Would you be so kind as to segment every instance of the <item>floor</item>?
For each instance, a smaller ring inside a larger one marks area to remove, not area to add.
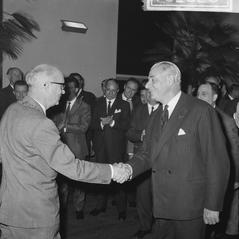
[[[66,231],[65,235],[63,239],[125,239],[136,238],[132,235],[138,230],[138,224],[136,208],[128,207],[127,212],[127,216],[126,220],[122,222],[117,219],[118,215],[115,206],[112,206],[112,199],[108,200],[108,206],[106,212],[101,214],[97,216],[92,216],[88,213],[94,208],[95,202],[95,196],[92,194],[88,194],[85,206],[85,218],[82,220],[76,220],[71,197],[70,197],[68,205],[68,209],[67,218],[64,218],[66,222],[65,225]],[[150,239],[152,235],[148,235],[143,238],[146,239]]]

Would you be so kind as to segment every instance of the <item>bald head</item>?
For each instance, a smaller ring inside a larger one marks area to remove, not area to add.
[[[23,73],[19,68],[15,67],[12,67],[8,69],[6,74],[7,74],[9,81],[12,86],[14,86],[14,85],[16,81],[20,81],[23,80]]]
[[[47,108],[48,108],[54,105],[58,104],[61,94],[64,94],[64,77],[62,73],[59,69],[54,66],[45,64],[42,64],[37,66],[27,73],[26,77],[26,81],[29,86],[29,95],[33,98],[37,100],[41,103]]]

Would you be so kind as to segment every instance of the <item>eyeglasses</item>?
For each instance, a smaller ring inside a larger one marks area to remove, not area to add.
[[[61,85],[61,89],[64,90],[65,88],[65,83],[55,82],[51,82],[49,83],[54,84]]]

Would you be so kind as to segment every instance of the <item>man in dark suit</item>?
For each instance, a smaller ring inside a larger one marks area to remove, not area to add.
[[[220,100],[219,98],[218,106],[221,110],[231,117],[232,117],[235,111],[236,111],[236,107],[239,100],[239,85],[237,84],[232,84],[228,87],[227,88],[227,92]]]
[[[69,77],[70,78],[75,78],[79,83],[79,90],[77,94],[77,97],[82,98],[83,101],[87,103],[90,107],[91,111],[91,115],[93,115],[94,108],[96,103],[96,96],[91,92],[85,91],[84,89],[85,81],[82,75],[78,73],[71,73]],[[89,157],[91,154],[91,145],[93,136],[93,132],[92,131],[89,127],[86,133],[87,144],[89,153]]]
[[[55,122],[60,132],[62,141],[67,145],[74,154],[76,158],[85,159],[88,154],[88,150],[86,142],[86,132],[90,124],[91,117],[90,106],[82,100],[82,97],[76,97],[79,89],[79,85],[78,81],[74,78],[69,78],[66,82],[66,89],[67,101],[64,108],[64,111],[55,117]],[[85,197],[84,184],[79,182],[75,182],[71,180],[64,177],[60,177],[60,189],[62,201],[62,205],[66,210],[67,206],[68,198],[70,187],[71,186],[73,187],[74,191],[73,203],[75,208],[76,216],[77,219],[84,219],[84,211]]]
[[[133,235],[137,238],[142,238],[146,235],[151,232],[152,222],[153,217],[152,212],[152,201],[151,178],[151,170],[147,171],[135,179],[136,189],[136,203],[137,211],[139,219],[139,230]],[[139,105],[133,113],[131,121],[129,130],[127,132],[127,137],[134,145],[134,154],[136,154],[139,149],[142,145],[143,140],[149,119],[153,112],[158,109],[159,105],[156,101],[152,99],[150,93],[147,89],[144,88],[140,90],[140,96],[144,95],[146,100],[146,104]]]
[[[121,99],[116,97],[119,89],[118,84],[115,79],[107,79],[106,86],[105,97],[101,97],[97,102],[93,115],[92,120],[92,128],[94,131],[93,145],[96,157],[96,161],[100,163],[113,163],[124,162],[125,158],[126,150],[126,131],[128,130],[130,119],[130,111],[129,104]],[[116,191],[116,203],[119,215],[119,219],[126,219],[126,197],[121,185],[113,185]],[[106,211],[107,193],[101,192],[97,200],[97,205],[95,209],[90,213],[93,215],[97,215],[102,212]]]
[[[229,169],[229,160],[226,149],[224,136],[215,110],[208,104],[181,92],[181,73],[177,66],[170,62],[164,61],[155,64],[151,69],[149,73],[149,81],[146,85],[151,94],[152,98],[162,103],[162,111],[157,111],[150,119],[143,144],[143,146],[135,156],[125,165],[120,165],[131,171],[131,176],[134,177],[151,168],[152,168],[153,212],[156,219],[154,234],[154,238],[161,239],[204,239],[204,234],[205,224],[216,224],[219,220],[219,211],[222,210],[224,196],[228,181]],[[129,174],[125,174],[125,180]],[[123,178],[118,182],[124,182]]]
[[[46,109],[58,103],[61,96],[64,92],[64,81],[63,74],[55,67],[43,64],[36,67],[27,74],[26,79],[29,86],[29,90],[28,95],[23,100],[13,104],[7,109],[1,121],[0,130],[0,159],[3,165],[3,173],[2,182],[0,190],[0,229],[2,233],[2,238],[21,239],[30,238],[59,239],[59,203],[56,178],[58,172],[74,180],[103,184],[110,183],[111,179],[121,178],[120,174],[124,174],[122,169],[114,165],[93,163],[77,159],[67,146],[60,141],[59,131],[53,122],[46,117]]]
[[[7,107],[11,104],[16,101],[16,98],[13,91],[14,91],[14,86],[15,82],[19,80],[23,80],[23,75],[22,71],[18,68],[16,67],[12,67],[7,70],[7,77],[10,83],[8,86],[0,90],[0,119],[1,119]]]

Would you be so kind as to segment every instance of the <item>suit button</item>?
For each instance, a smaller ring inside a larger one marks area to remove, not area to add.
[[[152,170],[152,173],[156,173],[156,170]]]
[[[170,170],[168,170],[168,174],[170,174],[171,176],[172,172],[171,170]]]

